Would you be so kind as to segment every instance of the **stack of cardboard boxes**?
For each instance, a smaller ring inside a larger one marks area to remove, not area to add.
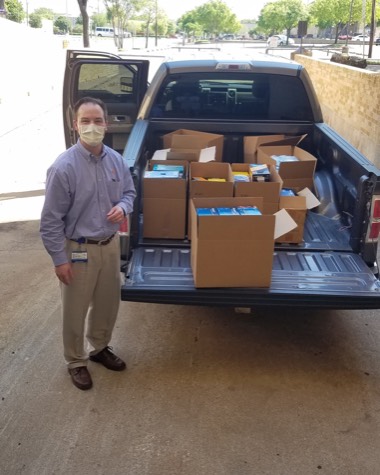
[[[182,177],[143,177],[144,238],[191,239],[191,263],[196,287],[270,287],[275,242],[302,243],[303,229],[307,209],[319,204],[312,192],[316,158],[297,146],[303,137],[285,137],[281,135],[261,137],[244,137],[244,163],[223,163],[223,136],[182,129],[163,136],[163,149],[156,152],[148,164],[147,171],[153,170],[154,165],[168,163],[184,167]],[[196,209],[220,207],[231,208],[239,206],[257,206],[262,215],[199,215]],[[260,164],[267,167],[265,179],[261,177],[255,182],[252,178],[252,164]],[[277,163],[276,156],[293,156],[293,161]],[[292,196],[281,196],[283,187],[293,189]]]

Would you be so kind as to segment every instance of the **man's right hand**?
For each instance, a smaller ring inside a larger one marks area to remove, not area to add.
[[[55,272],[58,278],[63,284],[68,285],[72,282],[73,278],[73,274],[72,267],[70,263],[66,263],[55,267]]]

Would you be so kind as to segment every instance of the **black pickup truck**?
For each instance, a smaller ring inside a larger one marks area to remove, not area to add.
[[[121,289],[121,300],[158,303],[242,307],[273,306],[361,309],[380,308],[380,290],[377,262],[377,249],[380,226],[380,171],[342,137],[324,122],[319,104],[306,70],[295,62],[261,55],[250,59],[196,59],[163,62],[148,85],[149,62],[141,59],[126,59],[109,53],[68,50],[63,97],[65,135],[67,148],[77,141],[77,136],[72,126],[72,109],[75,101],[84,96],[98,96],[108,105],[109,123],[105,143],[120,151],[130,166],[138,193],[130,223],[128,246],[123,245],[122,262],[126,277]],[[178,129],[187,129],[224,135],[223,160],[229,162],[243,162],[243,137],[248,136],[282,134],[289,136],[306,136],[300,146],[316,157],[315,192],[321,204],[307,214],[303,242],[297,245],[279,244],[275,245],[271,286],[267,288],[195,288],[190,263],[190,240],[143,239],[142,178],[147,162],[156,150],[162,148],[162,136]],[[179,95],[193,98],[189,102],[177,100]]]

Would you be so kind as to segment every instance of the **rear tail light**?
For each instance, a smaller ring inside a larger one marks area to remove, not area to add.
[[[380,198],[378,195],[373,197],[372,201],[371,214],[368,233],[367,237],[368,239],[373,241],[374,240],[378,241],[380,232]]]
[[[370,227],[369,235],[369,239],[374,240],[374,239],[377,240],[380,232],[380,222],[373,222]]]
[[[373,213],[372,215],[373,219],[380,219],[380,199],[376,199],[375,197],[373,204]]]

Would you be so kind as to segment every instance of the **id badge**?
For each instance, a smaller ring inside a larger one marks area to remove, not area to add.
[[[87,251],[83,251],[79,250],[80,251],[72,251],[71,256],[71,262],[79,262],[84,263],[88,262],[88,256]]]

